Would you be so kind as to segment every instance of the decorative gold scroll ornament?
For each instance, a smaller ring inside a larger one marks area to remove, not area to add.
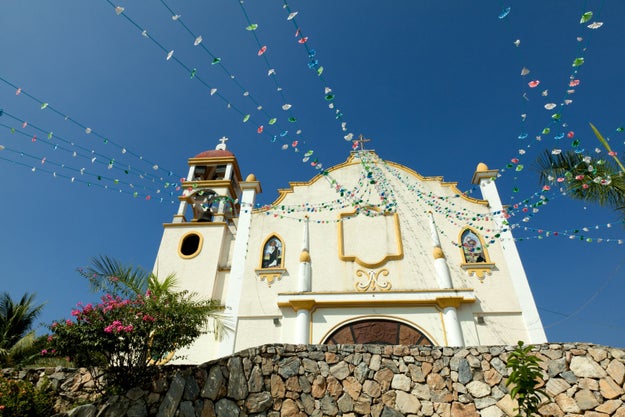
[[[360,292],[373,291],[390,291],[392,285],[388,279],[382,278],[389,275],[389,271],[386,269],[382,269],[377,271],[371,270],[365,271],[360,269],[356,271],[357,277],[361,277],[361,280],[355,284],[356,290]],[[380,277],[381,274],[384,277]]]

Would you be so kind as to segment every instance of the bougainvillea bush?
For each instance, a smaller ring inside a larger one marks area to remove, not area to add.
[[[124,295],[105,294],[97,304],[85,304],[79,303],[72,313],[73,318],[52,323],[49,349],[42,353],[66,356],[77,366],[84,366],[92,370],[95,381],[103,375],[107,390],[125,389],[139,385],[151,376],[152,366],[172,356],[173,352],[191,344],[200,335],[207,332],[209,322],[215,322],[215,313],[221,311],[221,307],[216,300],[199,300],[187,291],[174,292],[169,290],[154,293],[148,289],[145,294]]]

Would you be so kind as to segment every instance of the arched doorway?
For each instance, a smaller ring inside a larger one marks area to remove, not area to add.
[[[404,323],[387,319],[367,319],[348,323],[338,328],[327,337],[323,344],[375,344],[398,345],[432,345],[433,343],[420,331]]]

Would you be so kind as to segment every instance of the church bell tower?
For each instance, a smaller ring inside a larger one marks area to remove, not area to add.
[[[182,181],[179,207],[171,223],[166,223],[154,267],[154,273],[162,278],[174,273],[179,288],[197,293],[200,297],[221,300],[224,304],[227,300],[238,300],[237,287],[233,288],[232,269],[238,260],[244,263],[245,249],[249,233],[249,227],[240,227],[249,222],[256,194],[261,191],[260,184],[251,173],[244,181],[234,154],[227,149],[224,136],[214,150],[201,152],[188,160],[189,170],[186,179]],[[180,352],[192,361],[196,358],[215,357],[218,347],[212,334],[203,335],[188,351]]]

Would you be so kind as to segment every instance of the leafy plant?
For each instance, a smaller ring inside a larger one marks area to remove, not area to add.
[[[54,355],[68,356],[75,365],[88,367],[97,381],[102,374],[108,391],[124,390],[141,384],[150,378],[153,366],[172,356],[174,351],[189,345],[202,334],[211,331],[219,338],[222,330],[220,315],[222,307],[216,300],[202,300],[188,291],[174,291],[175,279],[171,276],[160,282],[153,274],[137,275],[137,268],[124,268],[117,262],[102,258],[106,261],[82,272],[92,283],[113,292],[104,294],[98,304],[79,304],[72,312],[73,318],[52,323],[49,349],[43,353]],[[138,292],[147,287],[144,294]],[[212,328],[208,329],[208,324],[213,324]]]
[[[0,367],[12,367],[25,365],[30,363],[37,358],[40,347],[39,339],[35,336],[35,332],[31,330],[35,320],[39,316],[44,304],[34,305],[34,294],[25,293],[17,303],[12,299],[9,293],[5,292],[0,295]]]
[[[507,366],[511,371],[505,386],[513,385],[510,391],[510,396],[518,401],[517,417],[527,417],[536,415],[539,407],[545,397],[549,396],[544,390],[537,388],[542,376],[542,371],[540,367],[541,359],[537,356],[531,354],[533,347],[532,345],[524,346],[523,342],[519,341],[514,351],[510,353],[507,362]]]
[[[53,414],[53,409],[54,401],[50,394],[46,393],[44,389],[36,389],[33,384],[27,381],[6,379],[0,376],[0,417],[43,417]]]

